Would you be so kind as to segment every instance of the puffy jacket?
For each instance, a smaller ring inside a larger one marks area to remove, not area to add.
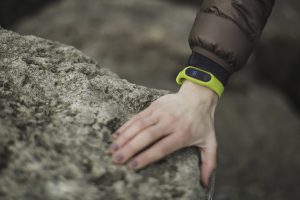
[[[226,69],[228,72],[232,73],[243,67],[247,61],[249,56],[251,53],[255,44],[259,38],[275,3],[275,0],[204,0],[196,18],[189,37],[189,43],[192,50],[205,56],[214,61]]]

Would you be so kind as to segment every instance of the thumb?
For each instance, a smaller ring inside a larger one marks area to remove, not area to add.
[[[211,179],[216,168],[216,153],[217,149],[216,146],[209,146],[211,147],[204,148],[200,148],[201,156],[201,161],[200,166],[201,164],[200,171],[200,177],[202,185],[207,188],[208,187],[210,183],[210,179]]]

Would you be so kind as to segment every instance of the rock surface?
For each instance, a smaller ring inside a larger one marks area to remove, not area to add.
[[[149,199],[180,199],[193,200],[206,199],[206,192],[199,184],[198,156],[192,147],[173,154],[160,162],[136,173],[123,166],[112,165],[110,158],[105,152],[111,140],[110,134],[131,116],[143,109],[154,100],[167,92],[134,85],[125,80],[120,78],[109,70],[101,67],[94,61],[74,48],[69,46],[31,36],[22,36],[0,28],[0,166],[0,200],[7,200],[13,199],[22,200],[40,199],[49,200],[82,199],[86,200],[105,199],[114,200]]]

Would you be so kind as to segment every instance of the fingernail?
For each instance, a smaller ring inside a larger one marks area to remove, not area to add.
[[[136,168],[138,166],[138,162],[135,160],[133,160],[129,162],[129,167],[132,168]]]
[[[115,151],[119,148],[117,144],[113,144],[109,147],[110,151]]]
[[[118,154],[114,157],[114,159],[115,161],[120,162],[122,161],[124,157],[122,156],[124,155]]]

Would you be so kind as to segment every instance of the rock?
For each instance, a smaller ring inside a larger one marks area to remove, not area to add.
[[[124,166],[117,166],[111,163],[110,156],[104,153],[111,142],[110,134],[134,114],[144,109],[154,100],[169,91],[156,90],[132,84],[125,80],[120,78],[109,70],[101,67],[93,60],[74,48],[69,46],[32,36],[22,36],[4,29],[0,29],[0,144],[0,200],[20,199],[24,200],[35,199],[53,200],[64,199],[83,199],[87,200],[102,199],[122,199],[126,200],[137,199],[180,199],[193,200],[206,199],[206,192],[199,184],[198,156],[194,148],[188,148],[173,154],[161,161],[136,173]]]
[[[46,5],[54,2],[58,0],[22,0],[22,5],[20,5],[20,1],[18,0],[1,0],[0,3],[0,25],[4,27],[10,27],[19,20],[29,15],[36,13]]]
[[[299,12],[300,2],[296,0],[287,0],[285,1],[277,1],[272,14],[262,36],[261,41],[257,49],[256,60],[257,64],[256,73],[260,78],[272,86],[280,88],[282,92],[288,95],[296,108],[300,111],[300,89],[296,89],[300,87],[300,79],[297,77],[300,72],[300,61],[299,57],[300,53],[300,14]]]
[[[300,119],[298,114],[291,107],[286,98],[271,88],[262,84],[254,82],[243,90],[235,90],[227,91],[220,102],[216,114],[216,126],[217,136],[219,143],[219,153],[215,195],[215,200],[264,199],[280,200],[286,198],[299,199],[298,186],[300,183],[300,177],[295,175],[300,173],[300,160],[298,155],[300,152]]]

